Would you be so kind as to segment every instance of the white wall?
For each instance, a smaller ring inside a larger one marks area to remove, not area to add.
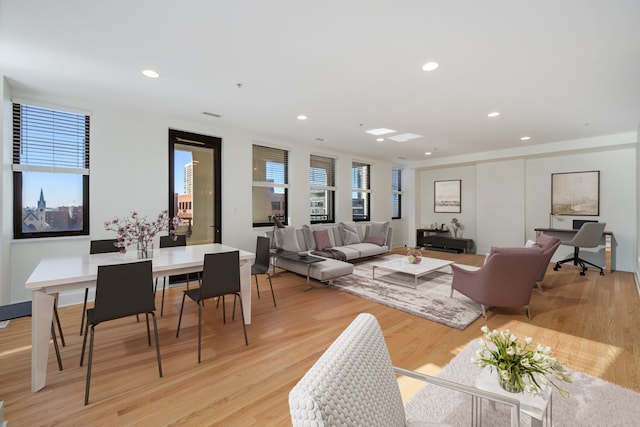
[[[213,120],[211,125],[196,124],[173,118],[147,114],[118,107],[88,104],[26,93],[12,93],[6,84],[3,96],[3,123],[11,123],[10,96],[46,104],[91,111],[90,237],[12,240],[12,189],[10,169],[11,156],[3,156],[2,193],[2,248],[4,259],[0,289],[0,304],[27,300],[32,297],[24,288],[24,283],[40,258],[88,253],[90,239],[113,238],[115,233],[103,230],[103,222],[113,218],[128,215],[134,209],[144,215],[154,216],[167,207],[168,193],[168,128],[204,134],[222,138],[222,243],[251,251],[255,251],[255,237],[270,228],[253,228],[251,211],[252,147],[254,143],[287,149],[290,155],[289,222],[298,226],[309,221],[309,194],[308,173],[310,153],[323,154],[337,159],[338,175],[337,221],[349,221],[351,217],[351,155],[322,151],[317,147],[286,141],[276,141],[239,130],[217,126]],[[372,220],[385,221],[390,219],[391,177],[391,164],[360,156],[356,159],[372,164]],[[11,134],[4,126],[2,152],[11,152]],[[62,303],[81,300],[80,294],[66,294],[61,297]]]
[[[463,179],[461,222],[465,225],[464,237],[474,239],[479,253],[486,252],[492,246],[520,246],[528,239],[535,239],[535,228],[548,227],[551,202],[551,173],[600,170],[600,217],[578,217],[582,219],[594,219],[607,223],[606,229],[613,232],[614,240],[613,268],[622,271],[635,271],[636,261],[636,149],[634,140],[627,144],[601,150],[579,151],[556,153],[496,161],[484,161],[472,166],[454,166],[447,168],[440,165],[436,168],[417,171],[422,188],[420,195],[421,223],[430,223],[438,214],[433,214],[433,181],[443,179]],[[602,246],[590,251],[585,249],[585,257],[604,266],[604,250]],[[575,217],[555,216],[552,226],[556,228],[572,228],[571,220]],[[554,257],[554,261],[568,256],[572,251],[571,247],[561,246]],[[473,186],[464,185],[466,180],[473,181]],[[465,200],[471,200],[474,204],[470,207]]]
[[[476,223],[477,219],[477,179],[475,166],[461,166],[449,168],[439,168],[419,171],[415,177],[419,182],[419,189],[416,194],[419,218],[415,224],[421,228],[432,223],[444,224],[450,228],[452,218],[457,218],[462,225],[460,237],[473,239],[477,239]],[[434,181],[455,180],[461,179],[461,213],[434,213]],[[411,245],[415,246],[415,230],[412,230]]]

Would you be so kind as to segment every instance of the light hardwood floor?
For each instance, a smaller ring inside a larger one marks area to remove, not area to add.
[[[273,307],[266,277],[261,278],[261,300],[253,287],[253,323],[248,327],[249,347],[245,346],[239,319],[222,324],[222,311],[207,302],[204,311],[202,364],[197,365],[197,307],[187,300],[180,339],[175,336],[182,292],[180,288],[172,288],[166,297],[164,317],[158,319],[164,378],[158,378],[154,347],[147,347],[145,326],[131,318],[107,323],[97,328],[90,405],[83,406],[86,368],[78,366],[82,339],[78,334],[82,306],[64,307],[60,311],[67,344],[62,350],[65,371],[58,371],[52,347],[50,351],[47,386],[37,394],[30,391],[30,318],[12,320],[6,329],[0,329],[0,400],[5,400],[5,414],[10,426],[77,425],[158,425],[289,426],[288,392],[326,348],[359,312],[369,312],[377,317],[382,327],[395,365],[435,375],[470,341],[481,336],[480,327],[485,324],[492,328],[509,329],[518,336],[532,336],[535,342],[550,346],[557,357],[572,368],[640,392],[640,302],[632,273],[616,272],[602,276],[592,271],[583,278],[573,266],[566,266],[556,273],[550,267],[544,281],[545,292],[534,291],[531,304],[533,320],[528,320],[521,308],[490,309],[486,323],[481,317],[463,332],[326,287],[304,292],[305,279],[281,270],[273,279],[278,307]],[[481,265],[483,257],[479,255],[458,255],[425,251],[428,256],[451,259],[464,264]],[[412,380],[400,379],[403,396],[407,400],[421,385]]]

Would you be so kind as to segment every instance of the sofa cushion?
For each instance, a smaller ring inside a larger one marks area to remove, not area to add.
[[[373,222],[367,226],[365,238],[369,237],[378,238],[383,238],[381,246],[384,244],[388,234],[390,224],[387,220],[387,222]],[[370,243],[375,243],[374,241]]]
[[[355,223],[347,222],[340,222],[339,227],[343,245],[347,245],[360,243],[361,241],[359,234]]]
[[[286,251],[296,252],[300,252],[300,247],[298,244],[295,227],[291,226],[288,226],[284,228],[277,228],[275,231],[275,239],[276,247],[280,248]]]
[[[329,236],[329,230],[317,230],[313,232],[315,244],[315,248],[318,250],[322,250],[333,247],[332,246]]]
[[[360,251],[357,247],[358,244],[354,245],[336,247],[333,249],[339,250],[339,251],[344,253],[346,257],[347,261],[357,259],[361,257]]]
[[[374,256],[378,255],[383,254],[389,251],[388,246],[380,246],[370,243],[361,243],[357,244],[351,245],[345,247],[335,248],[341,251],[357,251],[358,254],[357,258],[362,258]],[[354,258],[348,258],[349,260]]]
[[[304,224],[302,227],[303,234],[307,250],[315,250],[317,246],[316,245],[312,227],[310,225]]]
[[[375,244],[379,246],[383,246],[385,241],[385,238],[383,237],[379,237],[367,236],[363,239],[362,243],[370,243]]]

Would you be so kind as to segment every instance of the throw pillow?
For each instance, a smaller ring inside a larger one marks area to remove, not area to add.
[[[302,227],[303,234],[307,250],[314,250],[316,249],[315,238],[314,240],[313,230],[310,225],[304,224]]]
[[[361,242],[355,223],[351,223],[339,222],[339,228],[343,243],[343,245],[357,244]]]
[[[388,221],[386,222],[372,222],[367,228],[367,236],[373,237],[379,237],[383,238],[383,245],[386,240],[390,224]]]
[[[525,248],[540,247],[540,245],[536,242],[531,240],[527,240],[526,245],[525,243]]]
[[[328,232],[328,230],[318,230],[313,232],[313,234],[317,250],[323,250],[332,247]]]
[[[298,244],[295,227],[291,226],[288,226],[284,228],[277,228],[275,231],[275,239],[276,247],[282,249],[286,251],[297,252],[301,251]]]
[[[375,244],[379,246],[383,246],[385,241],[386,240],[382,237],[379,237],[367,236],[363,239],[362,243],[371,243]]]

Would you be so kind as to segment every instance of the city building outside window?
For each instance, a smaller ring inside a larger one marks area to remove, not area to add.
[[[89,115],[57,110],[18,103],[13,103],[13,162],[12,166],[14,198],[14,239],[26,238],[51,237],[89,234],[89,169],[90,119]]]
[[[392,210],[392,219],[400,219],[402,212],[401,208],[402,206],[402,182],[401,178],[402,170],[397,168],[393,168],[392,171]]]
[[[371,166],[368,164],[357,162],[352,162],[352,217],[353,221],[366,221],[370,220],[370,182]]]
[[[331,223],[335,222],[335,159],[311,154],[310,159],[309,179],[310,189],[310,223]]]
[[[253,145],[253,156],[252,219],[254,227],[273,225],[273,216],[277,216],[285,225],[287,220],[288,192],[288,151],[259,145]]]

